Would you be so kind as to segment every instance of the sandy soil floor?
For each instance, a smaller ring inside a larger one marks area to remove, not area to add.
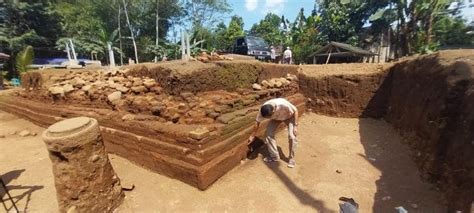
[[[251,156],[238,167],[228,173],[204,192],[183,183],[141,168],[124,159],[114,155],[109,156],[116,171],[124,184],[134,184],[137,188],[127,193],[125,201],[118,212],[316,212],[338,212],[338,198],[342,196],[354,198],[360,204],[360,212],[394,212],[394,207],[401,206],[411,212],[445,212],[441,195],[433,186],[420,180],[418,171],[410,158],[411,153],[407,147],[401,144],[401,138],[386,122],[372,119],[350,119],[334,118],[308,113],[301,119],[298,136],[300,141],[296,156],[297,167],[293,169],[287,168],[285,161],[288,151],[286,131],[279,132],[277,139],[284,155],[281,163],[269,165],[262,161],[263,149]],[[44,129],[10,114],[0,111],[0,172],[10,191],[20,211],[37,212],[57,212],[57,206],[51,164],[40,135]],[[26,129],[39,135],[20,137],[18,133]],[[6,200],[0,208],[0,212],[12,209],[10,201]],[[0,188],[0,194],[6,199],[4,191]]]

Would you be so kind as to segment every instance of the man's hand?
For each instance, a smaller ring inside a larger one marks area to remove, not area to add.
[[[252,143],[254,141],[255,137],[256,136],[253,135],[249,136],[248,140],[248,144]]]
[[[296,124],[293,128],[293,132],[294,136],[297,136],[297,128]]]

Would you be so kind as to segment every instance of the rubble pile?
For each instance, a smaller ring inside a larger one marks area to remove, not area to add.
[[[297,91],[298,87],[296,75],[289,75],[285,78],[274,78],[250,85],[248,89],[238,89],[232,92],[221,90],[200,92],[196,93],[183,91],[178,95],[170,95],[154,79],[147,77],[139,77],[128,75],[129,69],[120,70],[103,70],[83,72],[71,72],[51,77],[53,84],[43,91],[43,96],[38,98],[48,98],[57,103],[70,103],[74,105],[81,105],[107,108],[128,113],[121,118],[125,120],[156,120],[160,121],[187,124],[213,124],[223,114],[228,113],[254,105],[272,97],[279,96],[286,92]]]
[[[207,52],[201,52],[201,54],[195,58],[197,59],[197,60],[205,63],[207,62],[214,61],[229,60],[233,60],[233,58],[232,57],[228,57],[223,55],[220,55],[217,53],[212,52],[211,54],[207,54]]]

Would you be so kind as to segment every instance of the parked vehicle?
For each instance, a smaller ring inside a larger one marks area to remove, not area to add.
[[[264,61],[270,60],[270,49],[268,45],[263,39],[259,37],[250,36],[246,36],[244,37],[240,37],[236,38],[232,47],[232,51],[231,52],[235,54],[248,55],[255,56],[256,59],[261,60],[266,60]]]

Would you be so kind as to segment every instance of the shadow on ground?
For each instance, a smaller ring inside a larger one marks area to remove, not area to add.
[[[264,163],[268,168],[277,175],[277,176],[291,192],[300,202],[301,204],[305,205],[310,206],[318,212],[334,212],[326,208],[324,202],[315,198],[304,190],[295,184],[280,168],[280,167],[284,165],[288,162],[288,158],[283,154],[281,147],[278,146],[279,153],[282,161],[275,163]],[[249,145],[249,152],[247,158],[251,160],[256,160],[259,154],[263,156],[268,156],[268,152],[262,140],[257,137],[254,142]]]
[[[406,82],[394,81],[394,72],[390,71],[385,78],[378,89],[365,108],[359,121],[359,129],[360,139],[365,151],[365,155],[360,154],[360,157],[364,158],[381,172],[381,176],[376,183],[377,190],[374,199],[374,204],[371,212],[393,212],[395,207],[402,206],[410,212],[447,212],[446,205],[439,191],[434,185],[422,181],[421,174],[415,163],[414,157],[421,154],[410,149],[398,132],[393,128],[391,123],[387,123],[384,119],[394,109],[392,96],[396,95],[399,100],[408,99],[410,94],[392,94],[394,89],[400,90],[400,88],[405,87],[409,88],[408,91],[423,91],[423,88],[413,88],[407,87]],[[423,108],[427,106],[425,101],[425,105],[411,106],[397,106],[406,114],[400,115],[408,120],[413,120],[411,125],[418,126],[422,126],[421,121],[417,120],[416,113],[412,112],[423,112]],[[434,206],[428,200],[439,200],[438,205]],[[416,98],[417,99],[424,100],[423,94]],[[397,137],[388,137],[393,135]]]
[[[11,182],[19,177],[25,170],[21,169],[22,170],[15,170],[8,172],[4,174],[0,177],[6,186],[9,192],[12,197],[12,200],[10,200],[8,195],[3,187],[1,187],[0,192],[0,196],[2,199],[2,203],[5,210],[7,212],[13,211],[15,208],[13,202],[19,210],[22,209],[22,212],[27,212],[29,202],[31,198],[32,193],[37,190],[44,188],[43,186],[32,186],[16,185],[12,185]],[[24,207],[22,208],[18,204],[24,199],[26,199]],[[21,191],[21,194],[17,193],[17,191]]]

